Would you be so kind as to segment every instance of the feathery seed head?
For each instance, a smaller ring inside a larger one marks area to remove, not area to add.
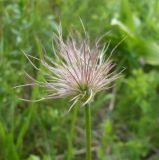
[[[44,60],[39,60],[42,65],[50,72],[47,76],[46,80],[42,82],[34,81],[36,85],[47,88],[50,92],[47,97],[41,99],[47,99],[63,97],[67,96],[71,96],[72,98],[71,100],[73,103],[70,109],[72,108],[77,101],[82,101],[83,105],[91,102],[96,94],[101,91],[106,90],[109,86],[109,84],[118,78],[120,73],[117,74],[111,70],[115,67],[109,56],[106,60],[105,53],[109,45],[109,43],[102,48],[101,50],[97,41],[92,48],[89,44],[89,40],[87,37],[79,42],[72,36],[68,38],[66,42],[63,41],[61,28],[59,29],[58,34],[55,34],[55,40],[54,38],[55,46],[54,51],[55,55],[55,59],[48,58]],[[25,54],[31,63],[33,57]]]

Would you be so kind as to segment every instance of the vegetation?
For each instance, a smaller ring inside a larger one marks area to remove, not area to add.
[[[25,70],[38,81],[43,78],[32,66],[21,50],[36,57],[40,57],[46,54],[53,58],[52,42],[53,34],[57,25],[61,22],[63,29],[63,33],[65,38],[74,28],[83,33],[80,18],[83,22],[92,42],[96,39],[105,34],[101,42],[101,46],[105,43],[111,41],[109,48],[106,54],[108,56],[115,46],[117,47],[112,56],[117,65],[117,70],[121,70],[124,67],[123,75],[112,89],[98,95],[91,106],[92,122],[92,160],[159,160],[159,120],[159,52],[159,0],[153,0],[95,0],[37,0],[2,0],[0,3],[0,65],[0,160],[74,160],[82,160],[85,156],[84,108],[77,106],[67,114],[70,104],[67,99],[58,99],[43,101],[35,103],[20,101],[18,97],[34,100],[40,98],[45,92],[40,88],[34,86],[14,89],[13,87],[21,84],[25,84],[31,81],[25,74]],[[35,64],[40,68],[42,68],[39,62],[35,60]]]

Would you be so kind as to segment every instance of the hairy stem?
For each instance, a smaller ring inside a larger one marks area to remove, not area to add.
[[[85,106],[85,127],[86,141],[86,160],[91,160],[91,118],[90,105],[88,104],[86,105]]]

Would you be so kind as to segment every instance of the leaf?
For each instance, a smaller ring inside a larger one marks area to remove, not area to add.
[[[15,146],[13,138],[13,134],[6,133],[6,132],[2,123],[0,121],[0,149],[1,153],[0,151],[1,155],[3,152],[3,155],[6,159],[19,160],[19,156],[17,150],[16,151],[16,146]]]
[[[129,27],[127,28],[130,28],[133,32],[134,30],[134,25],[133,16],[133,12],[131,11],[131,7],[129,1],[130,0],[121,0],[120,9],[120,17],[124,23],[125,24]]]
[[[138,43],[138,50],[140,54],[141,55],[143,56],[145,63],[152,65],[159,65],[159,45],[155,42],[151,41],[153,42],[147,41],[148,42],[142,41]]]
[[[158,46],[155,42],[151,42],[153,43],[148,43],[150,44],[146,45],[146,47],[148,54],[145,55],[145,60],[148,64],[155,65],[159,65],[159,44]]]
[[[3,143],[6,137],[5,134],[5,130],[2,123],[1,122],[0,120],[0,144],[4,144]]]
[[[129,36],[133,38],[134,38],[134,35],[131,31],[128,26],[127,26],[117,19],[115,18],[113,18],[111,22],[111,25],[119,27],[119,28]]]
[[[26,160],[40,160],[40,158],[38,156],[34,155],[30,155],[30,157]]]
[[[6,141],[5,140],[5,145],[6,159],[11,160],[19,160],[20,158],[19,157],[19,153],[17,151],[16,144],[15,146],[14,141],[13,134],[7,134]]]

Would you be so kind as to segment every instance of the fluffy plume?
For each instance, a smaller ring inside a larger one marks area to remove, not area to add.
[[[105,54],[109,46],[108,42],[101,50],[99,47],[99,41],[95,42],[94,46],[90,48],[89,39],[85,33],[85,39],[77,41],[77,37],[73,38],[73,36],[69,36],[69,38],[65,41],[63,40],[61,28],[59,28],[57,33],[54,37],[54,42],[55,42],[53,46],[55,46],[53,49],[55,57],[53,58],[38,59],[30,55],[24,53],[27,58],[33,66],[36,69],[40,71],[32,62],[32,58],[38,60],[45,68],[48,71],[44,81],[42,82],[37,81],[27,74],[34,83],[23,85],[20,86],[37,85],[46,88],[48,92],[47,96],[40,99],[40,100],[58,98],[69,96],[72,103],[70,110],[77,101],[81,101],[84,105],[90,103],[98,92],[108,89],[111,83],[119,77],[120,73],[116,74],[115,71],[112,71],[115,65],[112,63],[111,56],[112,52],[108,58],[105,57]]]

